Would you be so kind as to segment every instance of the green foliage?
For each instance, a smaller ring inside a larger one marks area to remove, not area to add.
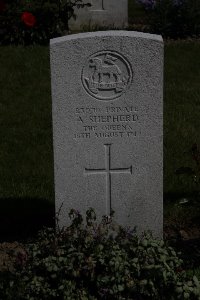
[[[151,31],[155,33],[163,35],[164,37],[175,38],[184,38],[189,36],[193,37],[195,36],[199,36],[200,32],[200,0],[138,0],[138,2],[141,2],[149,18],[149,22],[151,27]]]
[[[45,1],[37,0],[32,1],[28,0],[21,0],[17,1],[11,0],[7,0],[4,8],[0,9],[0,37],[1,45],[18,44],[24,45],[37,44],[49,44],[49,39],[63,35],[68,31],[68,22],[70,18],[76,18],[74,11],[75,8],[82,8],[85,6],[90,6],[90,4],[86,3],[81,0],[49,0]],[[23,21],[22,16],[24,12],[29,12],[27,13],[32,14],[36,21],[35,24],[28,25]]]
[[[72,210],[69,215],[72,219],[72,223],[69,227],[55,230],[50,228],[40,232],[37,241],[26,246],[27,254],[16,261],[16,272],[10,274],[5,280],[2,273],[0,287],[0,299],[68,299],[72,300],[79,299],[122,299],[200,299],[200,283],[196,277],[188,278],[182,267],[182,261],[173,249],[165,244],[163,240],[157,240],[148,232],[138,239],[134,231],[115,224],[112,218],[104,217],[99,225],[95,224],[96,216],[94,210],[90,208],[86,213],[86,224],[84,225],[83,219],[78,211]]]

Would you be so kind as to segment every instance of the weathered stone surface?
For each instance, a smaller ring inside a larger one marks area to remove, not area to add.
[[[69,26],[71,30],[79,30],[85,28],[90,28],[97,26],[102,27],[108,27],[124,29],[128,24],[128,1],[126,0],[84,0],[83,3],[90,3],[91,5],[90,7],[86,7],[81,9],[75,9],[76,20],[72,19],[69,20]]]
[[[109,215],[112,208],[115,212],[114,219],[119,224],[132,227],[137,226],[138,233],[148,229],[152,230],[156,236],[162,236],[163,218],[163,78],[163,44],[161,36],[127,31],[107,31],[72,35],[54,39],[50,42],[53,124],[56,212],[63,204],[60,214],[60,225],[70,225],[68,213],[71,208],[77,209],[84,215],[88,207],[93,207],[97,213],[99,222],[103,214]]]

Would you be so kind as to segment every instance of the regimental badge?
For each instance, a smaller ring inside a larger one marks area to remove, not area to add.
[[[89,57],[86,64],[82,70],[82,82],[85,89],[89,94],[99,100],[112,100],[121,96],[131,84],[133,76],[133,73],[130,64],[126,58],[120,54],[114,51],[104,51],[98,52]]]

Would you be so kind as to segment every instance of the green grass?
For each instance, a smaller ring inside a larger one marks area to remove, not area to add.
[[[200,86],[199,82],[200,76],[200,41],[179,41],[175,42],[168,42],[165,46],[165,56],[164,97],[164,192],[178,192],[183,193],[192,192],[195,188],[192,179],[183,175],[180,177],[174,175],[174,171],[179,167],[183,166],[195,168],[195,164],[190,155],[184,154],[185,151],[188,151],[195,142],[200,146],[200,135],[199,130],[200,126],[200,122],[199,118],[200,114]]]
[[[129,0],[128,3],[128,12],[129,24],[141,24],[145,23],[147,19],[143,8],[136,0]]]
[[[51,107],[50,76],[49,47],[34,46],[25,48],[21,47],[0,47],[0,88],[1,92],[0,109],[0,198],[1,218],[7,210],[13,216],[17,215],[24,210],[24,215],[28,216],[27,209],[37,212],[39,208],[39,203],[43,202],[54,207],[53,158]],[[164,106],[164,193],[178,193],[182,194],[192,192],[195,188],[192,180],[185,176],[179,177],[174,174],[175,170],[182,166],[194,167],[194,161],[184,153],[195,141],[200,146],[199,122],[200,110],[200,87],[199,83],[200,73],[200,41],[178,41],[165,43]]]
[[[0,197],[41,197],[53,201],[53,156],[51,110],[49,47],[34,46],[25,48],[21,47],[1,47],[0,66],[1,70],[0,77],[1,100],[0,120],[1,124],[0,131],[1,138],[0,143],[0,176],[1,180],[0,191]],[[194,161],[184,153],[195,141],[200,145],[199,122],[200,108],[200,87],[199,83],[200,73],[200,41],[195,41],[165,42],[164,107],[164,192],[187,192],[193,189],[192,181],[185,176],[179,177],[174,175],[174,171],[181,166],[188,166],[195,167]]]
[[[26,196],[47,198],[53,202],[53,167],[51,111],[50,84],[49,55],[48,47],[31,47],[27,48],[19,47],[1,47],[0,66],[1,70],[0,77],[0,88],[1,92],[0,111],[0,118],[1,122],[0,131],[1,140],[0,145],[0,176],[1,180],[0,189],[0,197],[22,197]]]
[[[53,160],[51,112],[50,80],[49,51],[47,47],[31,47],[27,48],[19,47],[0,47],[0,88],[1,92],[0,109],[0,214],[0,237],[26,233],[31,227],[37,229],[40,224],[50,224],[46,219],[53,214],[54,206]]]

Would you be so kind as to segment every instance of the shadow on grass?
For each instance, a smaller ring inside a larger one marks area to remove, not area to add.
[[[23,198],[0,198],[0,242],[17,240],[20,241],[26,239],[35,237],[38,231],[44,227],[55,227],[55,208],[54,204],[45,199],[37,198],[31,198],[25,197]]]

